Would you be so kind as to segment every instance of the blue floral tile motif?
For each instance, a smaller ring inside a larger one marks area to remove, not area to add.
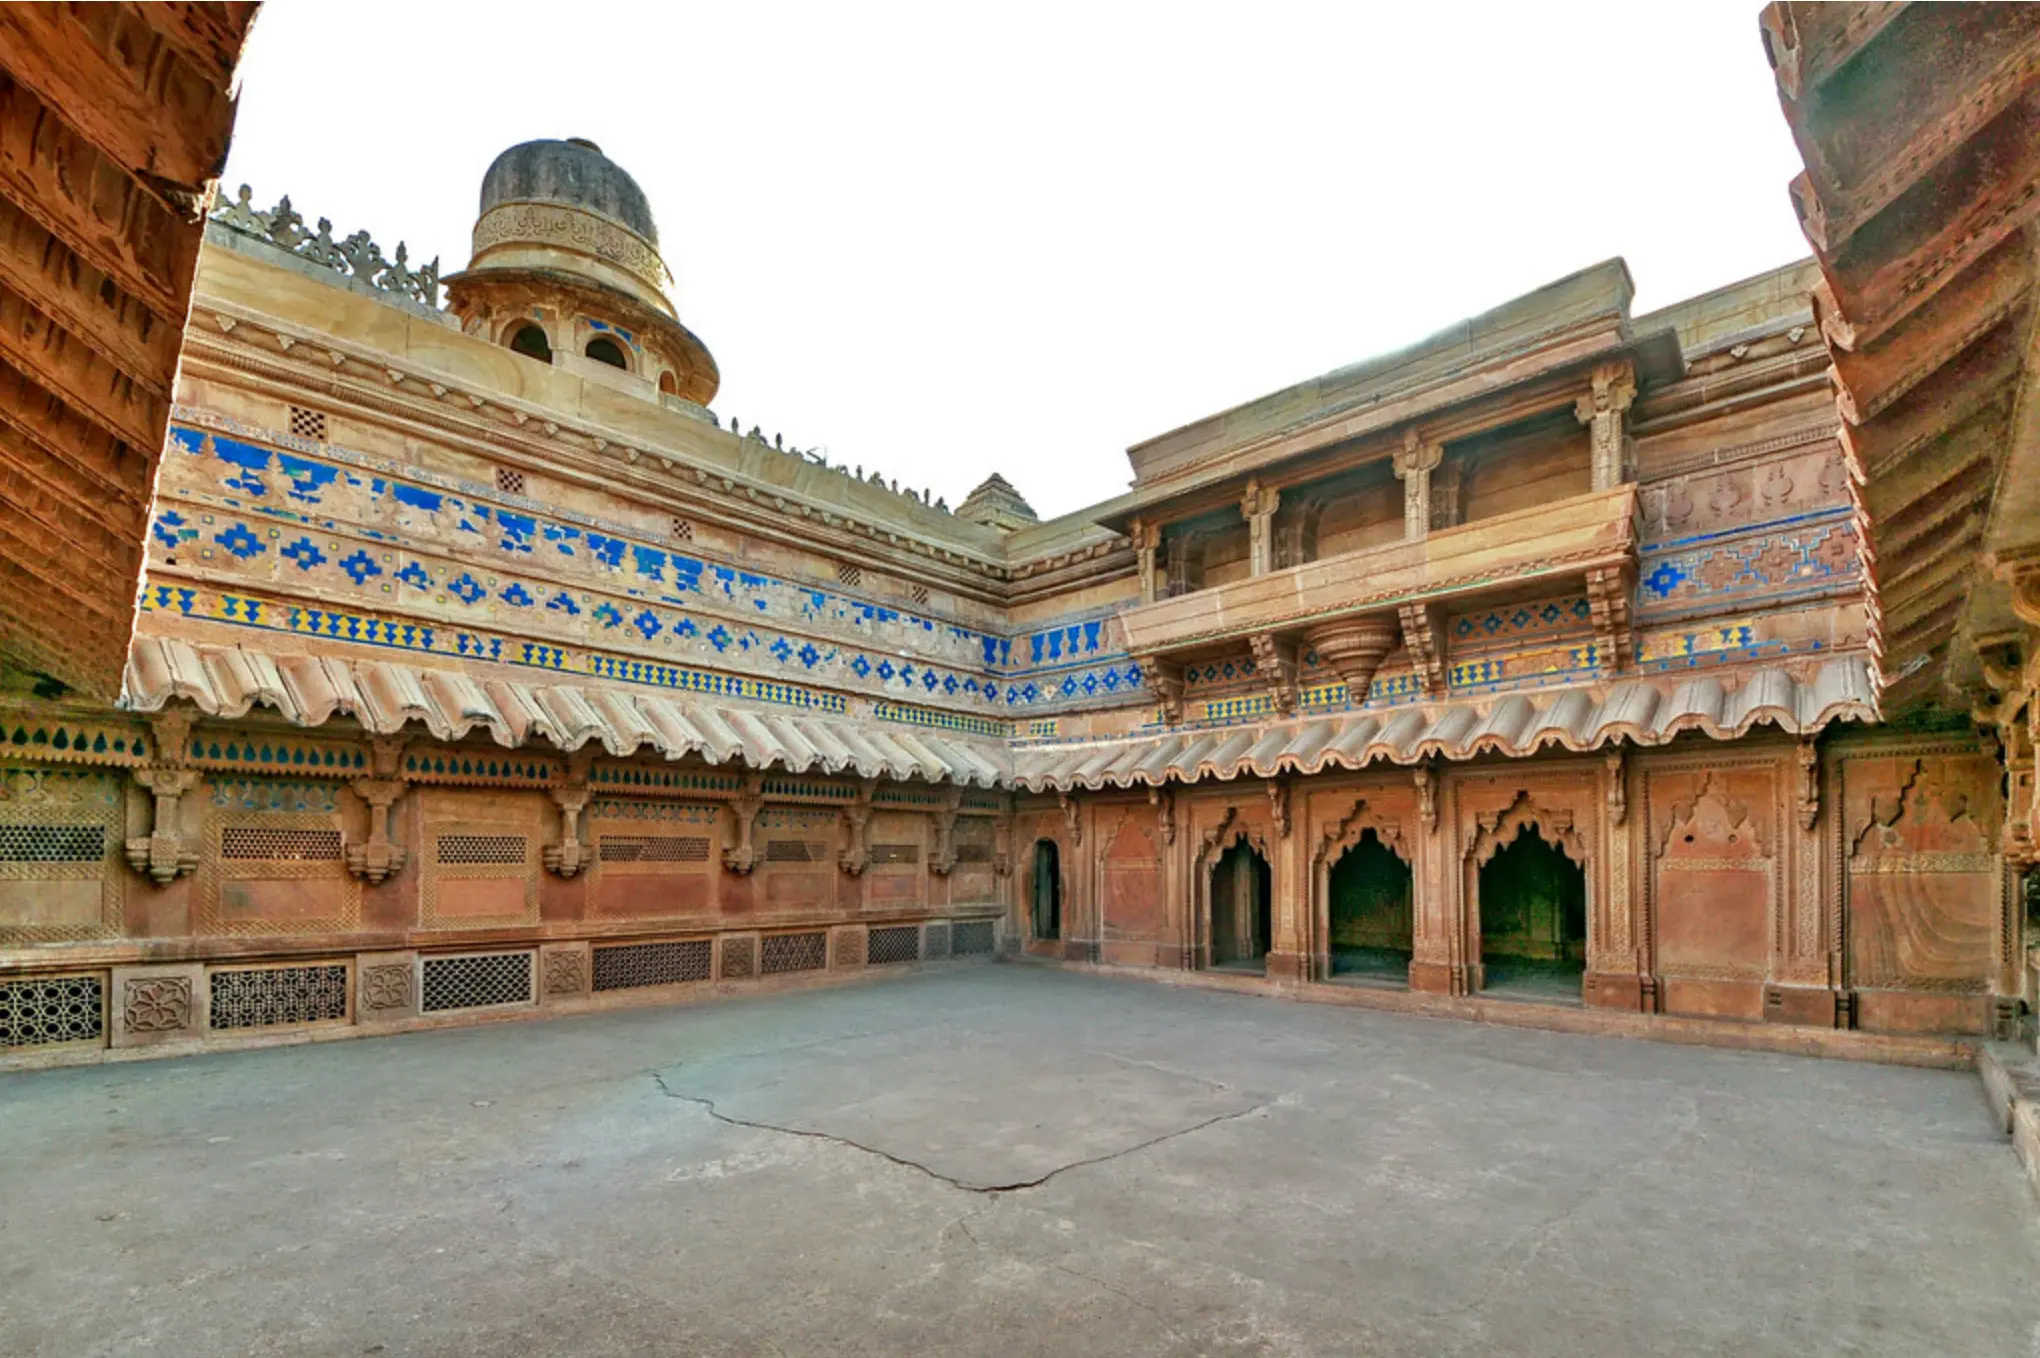
[[[796,655],[803,667],[811,669],[822,657],[812,643],[805,643]]]
[[[889,660],[882,660],[876,668],[878,674],[882,681],[890,681],[897,672]]]
[[[706,638],[719,653],[725,651],[734,639],[724,626],[718,625],[707,634]]]
[[[648,641],[662,630],[662,622],[651,610],[645,609],[632,619],[633,624]]]
[[[1076,680],[1072,677],[1065,677],[1058,689],[1063,697],[1074,697],[1078,690]]]
[[[1643,584],[1660,597],[1669,596],[1687,577],[1686,573],[1670,562],[1662,562],[1643,580]]]
[[[769,649],[772,655],[782,664],[786,663],[793,653],[793,649],[787,640],[782,636],[775,639]]]
[[[1102,682],[1109,693],[1117,690],[1121,681],[1117,670],[1108,669],[1105,673]]]
[[[341,567],[353,580],[357,586],[362,585],[369,577],[382,575],[382,569],[365,550],[357,549],[354,553],[339,563]]]
[[[500,597],[506,602],[518,607],[530,607],[535,603],[534,599],[524,587],[521,582],[514,582],[501,593]]]
[[[421,590],[430,590],[432,583],[429,574],[415,561],[411,561],[402,569],[396,573],[396,579]]]
[[[873,668],[867,657],[859,653],[851,663],[851,669],[861,678],[868,677]]]
[[[300,537],[298,540],[281,549],[279,554],[284,558],[293,561],[300,571],[309,571],[314,567],[325,563],[328,559],[308,537]],[[171,545],[175,545],[174,539]]]
[[[694,638],[700,635],[700,629],[692,619],[684,617],[673,625],[672,630],[675,636],[686,638]]]
[[[237,558],[245,560],[260,554],[266,550],[265,545],[244,525],[236,523],[227,530],[215,536],[215,541],[226,549]]]
[[[468,574],[464,571],[461,576],[448,584],[448,590],[466,604],[472,605],[487,591]]]
[[[180,545],[180,539],[175,530],[185,524],[186,520],[174,510],[167,510],[158,516],[152,528],[153,535],[166,546],[174,549]]]
[[[946,676],[943,682],[943,690],[953,697],[962,687],[953,673]]]
[[[621,625],[623,617],[620,611],[611,603],[605,601],[595,607],[591,615],[602,623],[605,628],[613,629]]]
[[[925,690],[932,694],[938,688],[939,680],[933,670],[924,668],[920,679]]]
[[[568,616],[576,616],[582,611],[570,594],[564,591],[556,591],[548,600],[546,606],[547,610],[562,612]]]

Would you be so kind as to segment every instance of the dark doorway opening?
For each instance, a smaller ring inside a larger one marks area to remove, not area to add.
[[[1580,999],[1586,947],[1586,880],[1583,868],[1527,825],[1478,872],[1483,988],[1575,1000]]]
[[[584,351],[586,357],[618,369],[628,370],[628,364],[621,348],[613,339],[599,336],[588,341]]]
[[[1413,880],[1410,866],[1384,844],[1371,827],[1334,864],[1328,876],[1328,898],[1330,970],[1333,975],[1406,981],[1413,948]]]
[[[547,364],[552,363],[552,350],[545,331],[537,324],[527,324],[520,327],[512,336],[509,346],[513,351]]]
[[[1272,909],[1271,870],[1264,857],[1243,840],[1225,851],[1210,872],[1211,963],[1215,967],[1264,968],[1272,936]]]
[[[1059,865],[1059,847],[1053,839],[1041,839],[1034,846],[1032,919],[1033,938],[1040,940],[1060,939],[1061,876]]]

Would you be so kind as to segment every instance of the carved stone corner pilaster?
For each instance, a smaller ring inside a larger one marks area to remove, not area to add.
[[[1255,662],[1256,677],[1264,686],[1276,711],[1285,715],[1294,713],[1298,706],[1298,657],[1295,643],[1268,632],[1256,632],[1249,637]]]
[[[1443,457],[1443,443],[1425,441],[1414,427],[1404,430],[1403,449],[1392,456],[1393,473],[1404,482],[1405,539],[1415,540],[1427,537],[1431,526],[1430,475],[1439,467]]]
[[[390,810],[408,789],[407,781],[395,775],[395,757],[385,758],[380,751],[373,755],[375,768],[390,770],[386,775],[355,779],[351,789],[369,806],[370,832],[367,842],[348,845],[344,856],[347,869],[354,876],[371,884],[379,884],[401,871],[407,860],[406,850],[390,838]]]
[[[1058,804],[1064,818],[1066,828],[1073,849],[1081,846],[1082,840],[1081,806],[1066,792],[1058,792]]]
[[[870,825],[877,778],[862,778],[856,798],[841,810],[845,826],[844,844],[839,853],[838,863],[841,870],[854,877],[860,876],[870,862]]]
[[[1270,805],[1271,820],[1279,838],[1287,838],[1291,830],[1290,799],[1290,784],[1284,779],[1273,779],[1266,783],[1265,789]]]
[[[725,845],[722,858],[725,870],[739,876],[748,875],[756,865],[757,855],[755,836],[756,820],[763,807],[763,776],[755,773],[747,776],[742,793],[731,802],[733,841]]]
[[[1607,773],[1606,802],[1609,824],[1615,828],[1625,824],[1627,811],[1626,766],[1626,752],[1619,746],[1603,756]]]
[[[1129,536],[1137,555],[1142,603],[1153,603],[1159,595],[1158,556],[1162,538],[1161,524],[1136,518],[1129,524]]]
[[[1628,478],[1629,444],[1625,416],[1637,393],[1633,365],[1626,361],[1599,365],[1590,373],[1589,388],[1575,403],[1576,418],[1589,429],[1593,490],[1611,489]]]
[[[564,879],[571,879],[587,864],[589,853],[579,836],[579,817],[592,795],[589,788],[568,786],[551,790],[550,795],[561,814],[561,837],[557,843],[543,846],[542,859],[547,870]]]
[[[1437,774],[1428,764],[1420,764],[1413,771],[1413,780],[1418,796],[1418,814],[1424,831],[1428,833],[1436,829],[1438,819],[1436,799]]]
[[[1812,831],[1817,823],[1820,810],[1820,759],[1815,737],[1806,735],[1799,741],[1796,751],[1796,773],[1795,802],[1798,821],[1802,831]]]
[[[1586,576],[1591,623],[1595,633],[1598,657],[1603,669],[1611,674],[1626,671],[1633,664],[1634,652],[1631,601],[1633,590],[1633,570],[1626,565],[1594,567],[1588,570]]]

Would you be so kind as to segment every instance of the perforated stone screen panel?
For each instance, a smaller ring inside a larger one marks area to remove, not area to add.
[[[209,1026],[216,1031],[343,1021],[348,1018],[348,967],[343,963],[214,970],[209,976],[210,999]]]
[[[421,962],[421,1011],[434,1012],[532,1003],[533,996],[533,954],[527,951],[424,958]]]
[[[920,930],[917,925],[875,927],[867,931],[866,956],[867,965],[884,965],[918,960],[920,955]]]
[[[991,920],[954,922],[951,928],[951,951],[953,956],[991,955],[995,949],[995,926]]]
[[[339,829],[275,828],[243,825],[224,827],[221,832],[221,856],[235,860],[336,861],[342,859],[343,837]]]
[[[105,980],[97,974],[30,978],[0,982],[0,1050],[105,1040]]]
[[[692,864],[709,862],[711,846],[710,841],[706,836],[622,836],[605,834],[598,840],[598,856],[604,864],[631,863],[675,863]]]
[[[823,969],[826,964],[826,934],[821,931],[766,936],[761,940],[760,959],[760,972],[765,975],[780,974]]]
[[[98,863],[106,854],[106,827],[98,825],[50,825],[12,824],[0,826],[0,863]]]
[[[598,992],[704,981],[711,979],[712,945],[708,938],[601,947],[593,949],[593,990]]]
[[[809,864],[826,862],[828,857],[828,845],[822,842],[793,839],[768,839],[765,846],[765,862],[770,863],[786,863]]]
[[[945,922],[936,922],[926,925],[925,951],[928,958],[932,960],[947,958],[950,954],[951,949],[950,926]]]

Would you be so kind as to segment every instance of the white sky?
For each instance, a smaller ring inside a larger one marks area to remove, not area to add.
[[[1785,187],[1799,167],[1758,37],[1756,0],[1680,5],[1131,5],[645,4],[349,4],[271,0],[249,45],[226,192],[248,181],[261,207],[288,191],[299,211],[455,269],[465,262],[481,176],[497,152],[532,137],[587,136],[637,178],[652,202],[683,320],[709,343],[724,375],[717,411],[956,502],[988,472],[1000,469],[1046,518],[1123,491],[1126,446],[1231,405],[1391,348],[1613,254],[1627,257],[1645,311],[1805,255]]]

